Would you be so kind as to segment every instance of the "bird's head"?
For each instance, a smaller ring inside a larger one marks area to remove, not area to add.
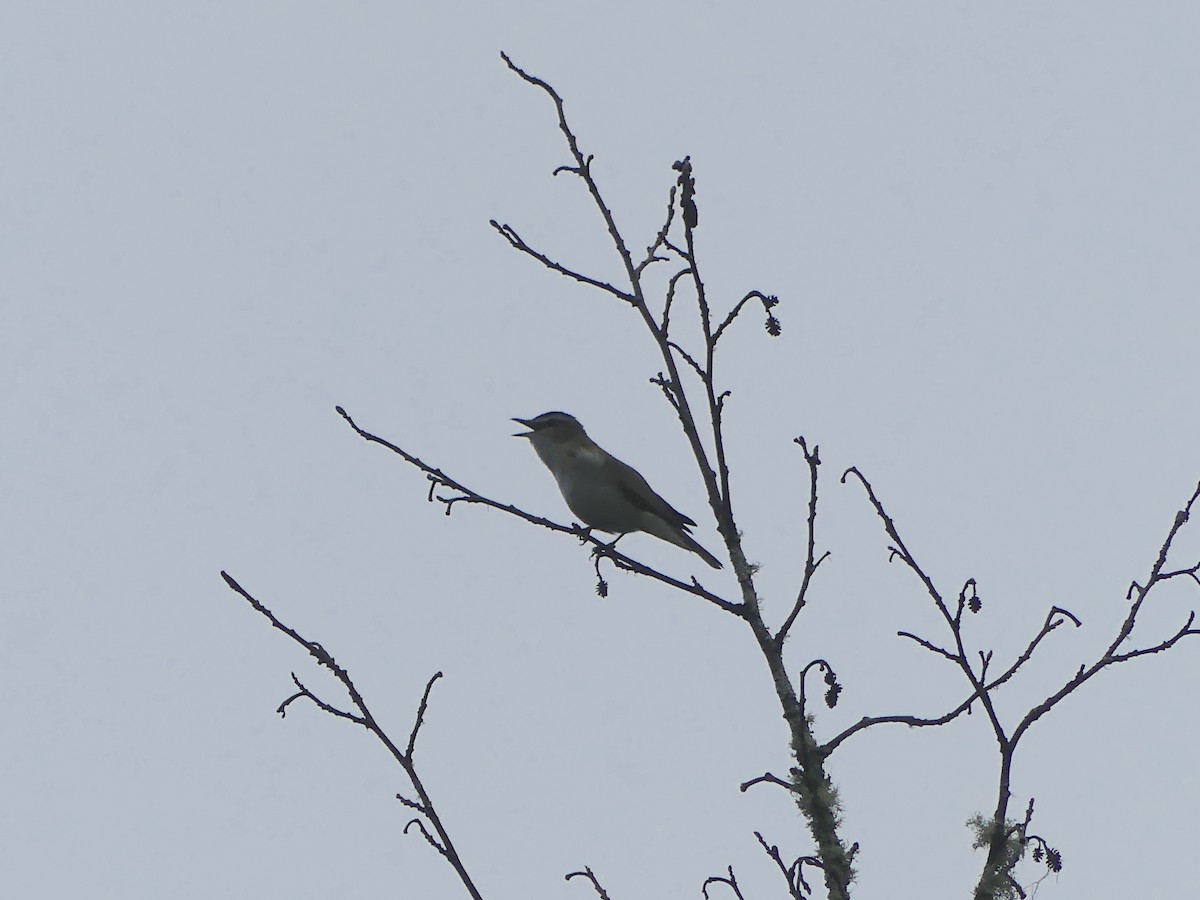
[[[536,447],[575,441],[587,436],[583,427],[572,415],[559,411],[550,411],[529,420],[514,417],[513,421],[530,428],[528,432],[517,433],[513,436],[529,439]]]

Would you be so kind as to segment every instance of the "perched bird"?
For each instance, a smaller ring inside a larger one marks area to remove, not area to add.
[[[689,529],[695,522],[675,509],[656,493],[635,469],[612,456],[592,441],[580,423],[570,414],[554,411],[544,413],[530,420],[512,419],[531,430],[514,436],[528,439],[544,464],[550,469],[569,508],[586,526],[621,536],[636,531],[645,532],[697,554],[715,569],[723,564],[691,537]]]

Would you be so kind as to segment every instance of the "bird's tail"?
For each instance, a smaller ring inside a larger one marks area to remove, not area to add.
[[[719,569],[723,568],[723,564],[713,555],[687,534],[681,535],[686,543],[681,543],[680,545],[701,557],[707,563],[715,569]]]
[[[666,527],[660,532],[655,532],[656,535],[680,547],[698,555],[709,565],[715,569],[723,569],[723,564],[688,534],[685,530]]]

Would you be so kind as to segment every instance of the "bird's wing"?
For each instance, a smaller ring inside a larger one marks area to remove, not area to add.
[[[640,473],[630,466],[613,457],[612,460],[616,467],[618,489],[632,504],[654,514],[684,530],[689,526],[696,526],[694,521],[674,508],[652,489]]]

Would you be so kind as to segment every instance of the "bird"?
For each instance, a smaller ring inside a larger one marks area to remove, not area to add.
[[[637,470],[616,458],[597,445],[574,416],[560,411],[550,411],[531,419],[512,419],[531,430],[512,436],[528,439],[542,461],[554,476],[567,506],[589,528],[618,535],[617,539],[631,532],[645,532],[696,554],[714,569],[722,569],[722,563],[690,536],[690,528],[696,522],[674,508],[653,490]]]

